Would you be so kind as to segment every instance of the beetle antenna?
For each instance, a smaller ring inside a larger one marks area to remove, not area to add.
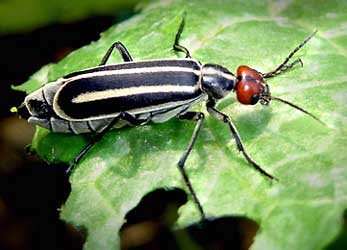
[[[303,64],[300,58],[297,59],[293,62],[289,64],[287,64],[292,57],[318,32],[318,30],[314,30],[314,32],[309,35],[303,42],[294,49],[280,65],[274,70],[270,72],[262,74],[263,77],[265,78],[269,78],[279,74],[291,68],[298,63],[300,63],[302,67],[303,65]]]
[[[325,123],[316,116],[304,109],[286,100],[280,98],[274,97],[271,96],[271,100],[272,100],[284,103],[304,113],[310,116],[317,121],[323,125],[327,126],[326,123]]]

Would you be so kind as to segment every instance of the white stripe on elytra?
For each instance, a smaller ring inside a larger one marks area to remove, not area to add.
[[[96,77],[101,76],[116,75],[133,74],[150,73],[171,72],[184,72],[193,73],[199,77],[201,73],[200,70],[193,69],[188,67],[170,66],[161,66],[157,67],[146,67],[138,68],[122,69],[108,70],[89,73],[86,73],[79,75],[66,79],[66,83],[77,80],[82,79]]]
[[[181,93],[193,93],[199,88],[198,85],[192,86],[186,86],[164,85],[159,86],[142,86],[125,88],[117,89],[109,89],[100,91],[88,92],[83,93],[75,97],[70,101],[73,103],[81,103],[111,98],[124,97],[134,95],[153,93],[168,93],[172,92]]]

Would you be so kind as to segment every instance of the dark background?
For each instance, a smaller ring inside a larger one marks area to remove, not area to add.
[[[11,90],[11,85],[17,85],[23,83],[32,74],[45,64],[58,61],[70,52],[99,38],[99,34],[118,20],[114,17],[96,17],[67,24],[57,24],[44,27],[25,33],[0,35],[0,53],[1,57],[0,64],[1,71],[0,78],[0,153],[1,157],[0,166],[0,249],[81,249],[85,237],[72,227],[59,220],[59,213],[58,209],[66,199],[70,191],[68,177],[65,173],[66,165],[49,166],[34,155],[29,155],[25,149],[31,142],[34,131],[34,127],[10,113],[10,108],[19,105],[25,97],[25,93]]]

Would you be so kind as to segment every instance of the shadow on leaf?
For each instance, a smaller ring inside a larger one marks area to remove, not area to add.
[[[255,235],[259,227],[257,223],[248,218],[239,216],[232,216],[217,218],[211,218],[197,223],[181,229],[172,229],[178,217],[178,208],[187,202],[187,195],[182,189],[175,188],[170,190],[162,189],[158,189],[144,196],[138,205],[126,215],[125,222],[120,230],[120,234],[122,250],[140,250],[144,249],[149,250],[155,249],[178,250],[182,250],[186,249],[193,250],[203,249],[205,250],[242,249],[248,249],[252,243]]]

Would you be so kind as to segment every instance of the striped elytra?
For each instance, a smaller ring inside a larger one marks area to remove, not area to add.
[[[121,112],[127,111],[134,114],[146,112],[151,112],[160,109],[172,108],[186,103],[199,97],[203,94],[198,84],[200,77],[200,64],[194,59],[189,60],[174,59],[170,60],[146,61],[133,63],[133,62],[101,67],[103,70],[99,68],[82,71],[63,77],[67,80],[55,95],[53,107],[58,116],[65,119],[78,120],[84,120],[96,118],[96,117],[115,116]]]

